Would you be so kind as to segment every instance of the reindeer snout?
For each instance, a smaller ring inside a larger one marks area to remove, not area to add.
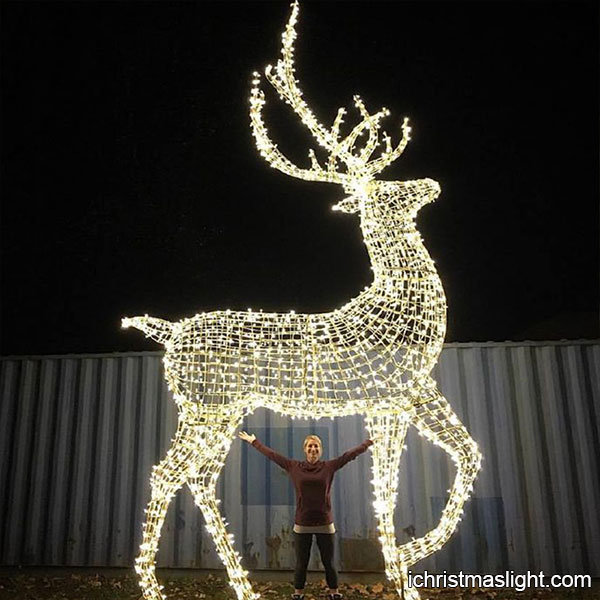
[[[417,211],[425,205],[435,201],[441,192],[440,184],[436,181],[426,177],[425,179],[408,182],[406,183],[411,195],[413,196],[413,210]]]
[[[424,180],[428,185],[428,190],[430,198],[430,202],[435,200],[439,196],[441,192],[441,187],[439,183],[432,179],[428,178]]]

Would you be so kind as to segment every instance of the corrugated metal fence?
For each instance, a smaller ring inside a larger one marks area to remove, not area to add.
[[[176,423],[175,408],[163,379],[160,352],[103,355],[11,357],[0,360],[0,565],[131,566],[139,543],[150,469],[167,449]],[[447,344],[434,374],[442,390],[480,446],[486,460],[458,532],[442,550],[417,566],[434,571],[504,572],[542,569],[547,573],[587,573],[600,577],[600,342],[563,342],[559,343]],[[248,568],[292,568],[291,526],[293,519],[293,492],[284,473],[244,443],[235,440],[219,483],[220,504]],[[401,467],[399,500],[396,516],[399,542],[422,534],[437,522],[452,480],[453,468],[443,453],[410,431]],[[335,476],[334,494],[339,564],[344,570],[375,570],[383,568],[371,503],[369,454],[351,463]],[[316,431],[324,441],[326,458],[361,442],[366,437],[362,416],[316,421],[291,420],[262,409],[247,418],[243,427],[283,454],[301,456],[301,440],[310,431]],[[217,568],[221,566],[188,490],[183,489],[171,505],[159,552],[160,566]]]

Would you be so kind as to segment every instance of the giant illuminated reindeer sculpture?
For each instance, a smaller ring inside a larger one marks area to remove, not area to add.
[[[163,597],[154,572],[160,532],[171,498],[185,483],[190,487],[239,599],[256,599],[217,505],[216,484],[235,432],[245,416],[261,406],[295,417],[316,418],[363,414],[372,439],[374,503],[387,574],[404,598],[419,599],[416,589],[407,587],[406,568],[442,547],[454,531],[480,465],[480,451],[429,375],[440,353],[445,332],[445,297],[438,274],[417,230],[414,221],[419,208],[438,197],[440,186],[431,179],[399,182],[375,180],[375,176],[400,155],[408,142],[409,127],[405,119],[401,141],[394,147],[379,125],[387,110],[370,115],[358,96],[353,101],[362,118],[346,137],[339,137],[345,109],[340,109],[331,129],[318,122],[303,98],[294,75],[293,48],[299,6],[295,2],[283,38],[282,59],[265,71],[269,82],[294,111],[329,156],[325,167],[310,150],[311,168],[299,168],[292,164],[270,139],[262,119],[264,96],[255,72],[250,104],[252,129],[260,154],[274,167],[290,176],[339,184],[347,195],[333,209],[358,214],[374,275],[372,284],[342,307],[329,313],[310,314],[219,311],[204,313],[173,323],[147,316],[123,319],[123,326],[134,326],[165,347],[164,368],[180,412],[177,431],[166,457],[154,467],[141,549],[136,566],[145,599],[157,600]],[[394,526],[399,464],[408,425],[448,452],[458,469],[439,524],[423,536],[397,547]],[[367,134],[363,145],[357,148],[361,134]],[[370,158],[379,145],[378,157]]]

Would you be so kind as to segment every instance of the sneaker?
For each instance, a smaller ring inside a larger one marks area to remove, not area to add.
[[[304,600],[304,594],[292,594],[291,598],[293,599],[291,600]]]
[[[328,600],[342,600],[342,594],[338,593],[334,593],[336,594],[329,594],[327,597]]]

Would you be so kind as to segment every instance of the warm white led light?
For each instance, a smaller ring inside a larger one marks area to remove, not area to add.
[[[374,276],[372,284],[345,305],[330,313],[310,314],[219,311],[199,314],[175,323],[147,316],[123,319],[123,327],[134,326],[165,346],[165,374],[179,409],[178,429],[166,457],[153,470],[142,543],[136,564],[144,599],[157,600],[165,597],[155,575],[155,558],[167,509],[176,491],[186,483],[191,489],[239,600],[259,598],[251,587],[218,508],[216,483],[235,433],[245,415],[262,406],[293,417],[315,418],[363,414],[372,439],[374,504],[387,574],[403,599],[418,600],[418,591],[407,586],[407,568],[439,549],[454,532],[482,461],[479,450],[429,375],[439,356],[445,333],[446,303],[440,278],[416,228],[415,217],[419,208],[437,197],[440,185],[431,179],[400,182],[374,180],[375,176],[401,155],[409,139],[408,119],[403,120],[401,140],[395,147],[380,125],[387,108],[371,115],[358,95],[353,100],[362,120],[344,137],[340,136],[345,110],[340,108],[331,128],[322,126],[304,100],[294,75],[293,48],[299,5],[295,1],[283,36],[282,59],[265,70],[268,81],[299,117],[328,156],[322,164],[313,150],[309,151],[310,168],[299,168],[283,155],[270,138],[261,115],[266,100],[255,72],[250,101],[251,124],[259,152],[273,167],[295,178],[340,184],[348,195],[333,208],[348,213],[358,213]],[[422,537],[397,546],[393,518],[397,495],[399,463],[408,425],[449,453],[456,466],[455,479],[439,524]]]

